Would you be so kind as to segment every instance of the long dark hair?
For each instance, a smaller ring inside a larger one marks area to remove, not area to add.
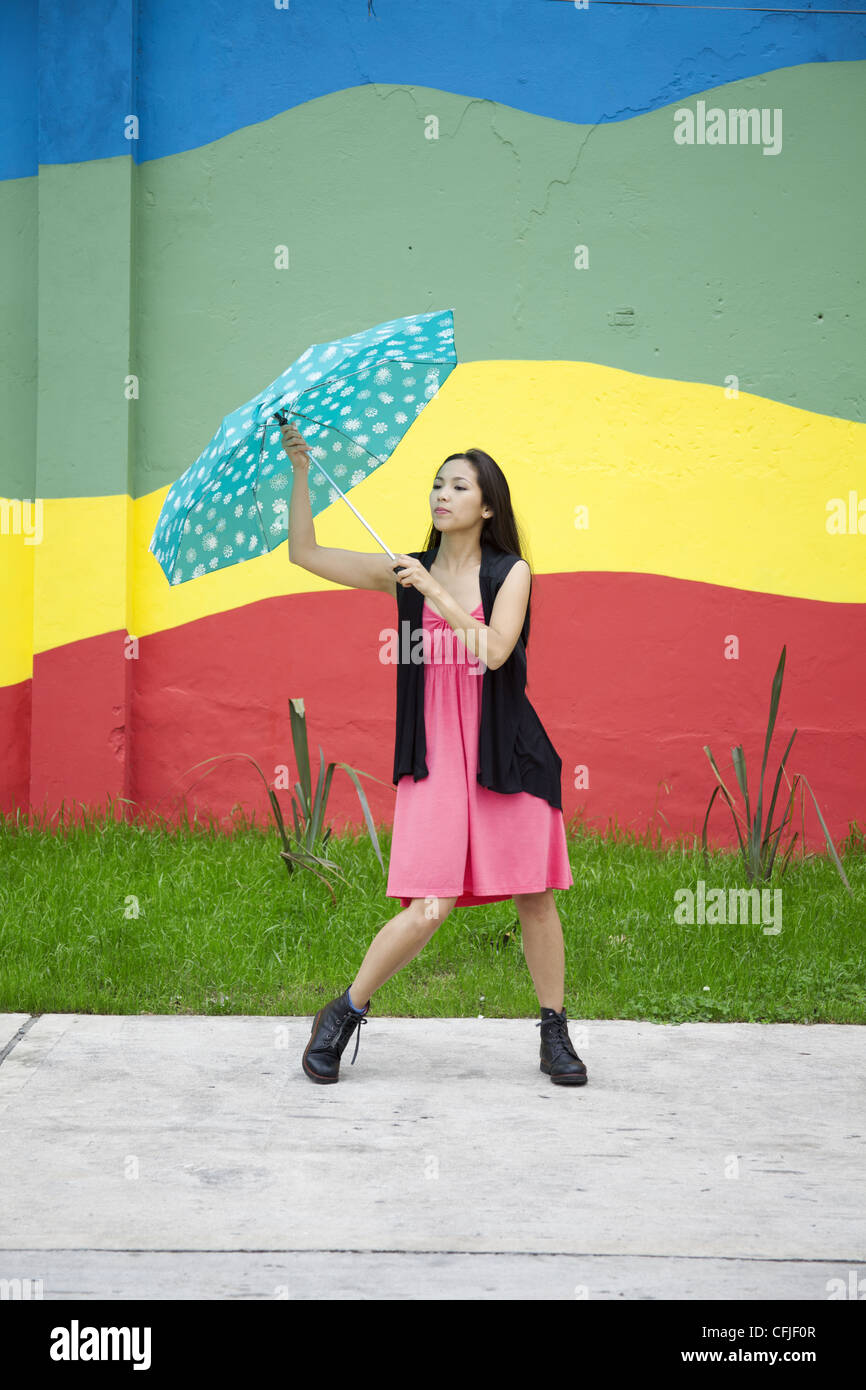
[[[490,455],[478,448],[472,448],[448,456],[439,467],[452,460],[465,458],[474,466],[483,504],[492,510],[493,516],[483,519],[479,544],[488,544],[496,551],[516,555],[527,562],[532,570],[531,562],[524,553],[525,546],[513,510],[508,482],[500,467]],[[431,521],[423,551],[439,549],[441,534]],[[527,606],[527,641],[528,645],[531,604],[531,597]]]

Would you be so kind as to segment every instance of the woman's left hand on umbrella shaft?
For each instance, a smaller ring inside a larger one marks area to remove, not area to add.
[[[397,582],[404,587],[412,586],[419,590],[425,597],[434,601],[438,592],[441,592],[440,587],[422,563],[417,559],[397,552],[395,556],[395,569]]]

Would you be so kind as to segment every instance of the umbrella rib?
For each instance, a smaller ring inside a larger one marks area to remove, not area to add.
[[[320,382],[303,389],[296,398],[299,402],[306,395],[314,391],[330,389],[330,383],[338,384],[365,370],[369,371],[373,369],[368,364],[366,367],[362,366],[340,375],[332,375],[325,384]],[[456,361],[451,358],[444,359],[426,358],[419,357],[414,359],[385,359],[386,361],[406,366],[437,365],[449,365],[456,366]],[[305,415],[304,418],[313,418]]]
[[[326,425],[322,428],[334,431],[350,443],[361,449],[370,458],[375,460],[380,465],[385,461],[377,455],[366,449],[354,439],[335,425]],[[448,359],[417,358],[413,360],[405,359],[388,359],[388,361],[398,362],[404,365],[420,365],[424,364],[449,365],[457,365]],[[321,421],[303,411],[299,411],[290,406],[276,408],[285,409],[291,414],[309,420],[317,425],[321,425]],[[296,399],[299,401],[310,392],[330,389],[328,385],[318,383],[303,390]],[[338,383],[366,368],[359,368],[355,371],[331,378],[331,382]],[[315,466],[321,469],[344,498],[349,501],[335,482],[331,479],[322,465],[316,459]],[[260,450],[260,462],[264,439],[264,433]]]
[[[181,538],[178,542],[178,553],[179,553],[185,528],[193,510],[200,505],[209,488],[215,483],[220,483],[220,472],[225,472],[225,467],[240,449],[246,449],[255,432],[250,434],[242,437],[237,444],[233,445],[228,456],[219,462],[218,469],[212,476],[205,479],[201,496],[193,496],[184,514],[183,523],[180,534]],[[259,506],[258,498],[255,497],[257,507]],[[261,460],[261,445],[260,448],[260,456],[259,463]],[[190,468],[196,468],[194,463]],[[177,553],[174,561],[177,562]],[[264,520],[260,516],[260,521]]]
[[[324,474],[328,481],[336,490],[359,519],[364,520],[346,495],[320,462],[316,459],[312,466],[316,467]],[[358,444],[350,435],[345,434],[335,426],[328,426],[324,428],[332,429],[372,459],[380,466],[385,461]],[[253,486],[253,492],[256,504],[259,511],[259,519],[266,546],[267,538],[262,510],[257,494],[258,478]],[[372,529],[368,528],[390,556],[394,558],[389,549]],[[267,428],[265,425],[260,446],[259,461],[259,469],[260,471],[264,439]],[[314,417],[292,410],[291,413],[310,420],[314,423],[319,424]],[[271,554],[271,548],[268,544],[268,550]],[[284,543],[281,539],[280,544]]]
[[[248,448],[254,450],[255,437],[260,434],[260,448],[255,480],[250,485],[258,517],[261,537],[269,552],[268,535],[263,508],[258,496],[264,448],[267,434],[275,413],[285,411],[292,415],[315,424],[319,428],[336,434],[378,467],[385,463],[394,450],[387,448],[383,458],[359,443],[358,439],[342,430],[338,424],[325,423],[322,419],[298,409],[293,405],[283,405],[271,403],[266,409],[271,413],[265,415],[264,421],[242,432],[239,438],[230,444],[228,434],[224,436],[223,449],[227,449],[227,454],[218,460],[212,473],[204,479],[201,491],[197,493],[193,483],[188,503],[182,513],[175,513],[164,527],[164,531],[177,526],[178,541],[167,547],[165,554],[167,562],[172,552],[171,569],[165,572],[170,581],[174,572],[178,574],[177,582],[181,582],[182,569],[180,565],[179,556],[187,529],[190,525],[192,514],[202,508],[209,495],[217,492],[226,481],[226,475]],[[410,357],[385,356],[364,359],[364,354],[369,352],[369,346],[361,346],[349,351],[342,370],[338,367],[322,381],[310,384],[298,392],[294,399],[296,403],[314,403],[306,399],[316,394],[320,396],[335,391],[356,376],[367,376],[386,367],[403,368],[419,368],[423,366],[443,366],[451,370],[457,365],[456,353],[453,349],[453,329],[448,357],[443,358],[426,356],[419,353]],[[392,552],[365,520],[336,481],[330,475],[324,465],[316,459],[310,460],[392,559]],[[253,420],[257,416],[271,388],[257,396],[260,405],[248,402],[224,418],[216,437],[218,437],[228,419],[236,415],[243,430],[243,417],[251,408]],[[200,463],[207,460],[208,450],[213,444],[213,439],[188,471],[192,472]],[[415,411],[415,418],[432,399],[426,392],[427,397]],[[406,343],[394,344],[392,338],[392,346],[396,345],[399,353],[401,346],[412,352],[412,345]],[[154,544],[162,517],[148,548],[154,553]],[[414,421],[410,420],[400,436],[401,440]],[[360,404],[353,403],[350,409],[361,409]],[[173,486],[177,488],[184,478],[179,478]],[[346,370],[352,360],[356,362],[356,366]],[[313,344],[313,348],[323,348],[325,344]],[[382,347],[382,339],[375,346],[374,350]],[[397,429],[399,423],[395,420],[391,428]],[[355,339],[364,338],[364,334],[355,334]],[[399,404],[395,409],[395,413],[401,413]],[[424,316],[432,321],[435,315]],[[314,449],[322,447],[315,444],[310,447]],[[440,383],[433,394],[438,394]],[[326,458],[328,451],[326,447],[324,451]],[[234,433],[234,425],[229,433]]]

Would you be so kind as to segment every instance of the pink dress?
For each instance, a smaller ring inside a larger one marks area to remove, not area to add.
[[[399,897],[404,908],[415,898],[457,897],[456,907],[473,906],[552,888],[563,889],[573,886],[562,812],[531,793],[502,794],[481,786],[476,780],[483,666],[465,647],[448,623],[423,600],[425,669],[424,711],[428,776],[417,781],[404,774],[398,782],[386,897]],[[483,623],[483,607],[479,603],[472,615]]]

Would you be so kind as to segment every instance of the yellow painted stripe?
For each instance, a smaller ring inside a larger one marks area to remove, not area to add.
[[[33,581],[36,546],[28,542],[20,530],[20,517],[14,517],[7,499],[0,498],[0,582],[0,687],[16,683],[30,677],[32,670],[33,640]]]
[[[429,521],[428,498],[434,472],[448,454],[475,445],[493,455],[506,474],[533,568],[540,573],[591,571],[646,572],[748,590],[833,602],[866,602],[866,535],[827,532],[828,502],[865,488],[866,425],[797,409],[744,393],[730,400],[722,387],[647,377],[594,364],[556,361],[491,361],[460,364],[391,457],[350,494],[354,503],[393,551],[420,549]],[[29,677],[32,653],[119,628],[139,637],[278,594],[341,589],[289,563],[287,545],[257,559],[172,587],[147,549],[167,488],[134,501],[127,497],[44,500],[44,536],[39,546],[26,546],[20,536],[0,535],[0,603],[5,613],[0,685]],[[377,543],[340,500],[314,520],[320,544],[371,552]],[[588,528],[574,527],[579,507],[587,507]]]

